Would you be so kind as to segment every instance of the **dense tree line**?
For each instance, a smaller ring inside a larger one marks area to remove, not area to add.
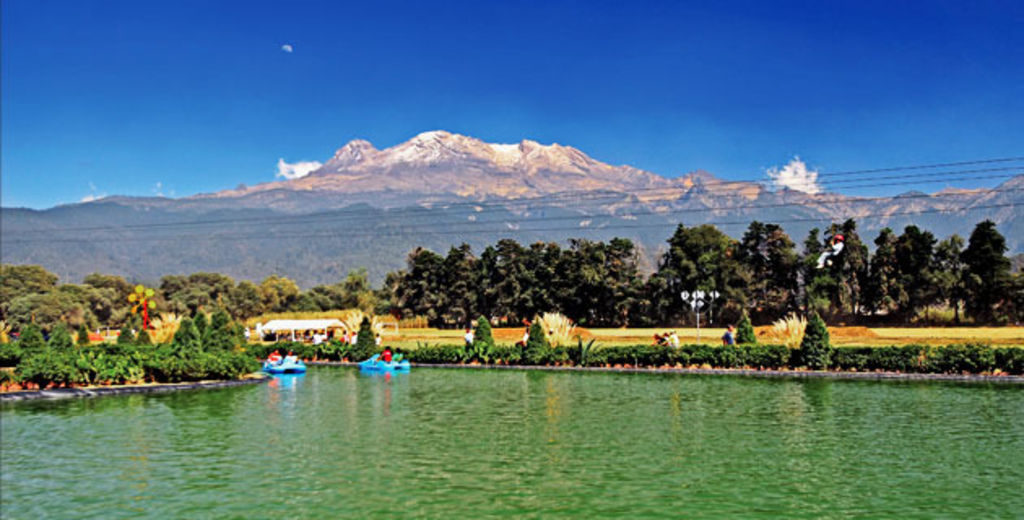
[[[874,255],[858,234],[855,221],[851,220],[822,229],[811,229],[800,250],[779,225],[753,221],[739,240],[732,239],[713,226],[677,226],[651,275],[645,277],[640,268],[637,248],[629,239],[617,238],[604,243],[574,238],[566,245],[539,242],[527,246],[506,238],[476,254],[466,244],[450,248],[445,256],[420,247],[410,253],[404,270],[389,273],[380,289],[373,289],[364,269],[352,272],[336,284],[319,286],[303,291],[289,278],[273,275],[259,282],[237,281],[216,272],[164,276],[155,286],[157,311],[184,315],[221,310],[240,320],[270,312],[311,311],[352,308],[400,317],[423,316],[435,327],[464,327],[479,315],[515,325],[541,312],[559,311],[583,326],[665,326],[690,323],[694,315],[680,302],[680,291],[715,290],[721,295],[712,308],[716,323],[735,323],[745,313],[757,324],[767,323],[793,312],[817,311],[831,323],[961,321],[964,317],[977,324],[1019,322],[1024,308],[1024,273],[1011,271],[1005,240],[991,221],[980,222],[967,240],[955,235],[940,241],[931,233],[910,225],[898,234],[887,227],[873,240]],[[47,332],[62,322],[71,328],[134,325],[128,298],[134,284],[117,275],[91,274],[79,284],[58,284],[58,277],[39,266],[3,265],[0,271],[0,318],[18,330],[32,321]],[[825,246],[825,237],[838,233],[845,236],[845,249],[828,268],[815,269],[815,260]]]
[[[886,227],[876,237],[874,256],[859,235],[854,219],[822,229],[811,229],[799,253],[793,240],[776,224],[752,222],[740,240],[734,240],[710,224],[693,227],[680,225],[669,239],[654,273],[645,278],[638,267],[638,254],[631,240],[617,238],[606,243],[574,239],[564,249],[554,242],[520,246],[515,240],[502,240],[475,256],[467,245],[451,248],[445,256],[420,248],[410,253],[406,269],[389,275],[384,292],[391,295],[394,314],[425,317],[435,326],[465,326],[473,316],[484,315],[512,325],[544,311],[559,311],[583,326],[655,326],[692,322],[693,314],[681,303],[680,291],[715,290],[721,295],[711,306],[716,321],[734,323],[746,312],[756,324],[768,323],[791,312],[817,311],[831,322],[931,322],[933,310],[953,310],[950,322],[961,323],[961,310],[975,324],[1018,322],[1024,309],[1024,273],[1011,273],[1005,240],[990,220],[978,224],[967,242],[955,235],[939,242],[932,233],[908,225],[900,235]],[[825,247],[825,237],[843,234],[846,248],[829,267],[816,269],[816,259]]]
[[[170,312],[183,316],[196,315],[199,310],[213,313],[222,309],[234,319],[241,320],[271,312],[306,311],[357,308],[370,312],[388,312],[387,296],[372,288],[365,270],[356,270],[336,284],[319,286],[303,291],[290,279],[276,275],[268,277],[258,284],[244,280],[236,283],[232,278],[218,273],[200,273],[164,276],[155,287],[156,314]],[[27,265],[3,265],[0,269],[0,318],[17,330],[32,322],[48,333],[61,323],[76,330],[81,327],[140,328],[139,317],[131,314],[131,304],[127,298],[135,286],[120,276],[96,273],[86,276],[81,284],[59,284],[56,276],[39,266]]]

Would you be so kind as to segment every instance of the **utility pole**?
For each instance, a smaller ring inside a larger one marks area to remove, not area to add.
[[[714,290],[707,292],[700,290],[696,290],[692,292],[686,291],[682,291],[680,295],[683,302],[690,305],[695,314],[697,330],[697,343],[700,344],[700,312],[706,305],[709,310],[709,323],[713,322],[713,302],[720,296],[719,292]]]

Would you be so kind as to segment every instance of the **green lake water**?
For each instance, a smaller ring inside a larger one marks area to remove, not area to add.
[[[0,412],[0,515],[4,518],[173,518],[614,517],[969,517],[1018,517],[1024,514],[1024,387],[1007,385],[773,379],[645,374],[567,373],[417,368],[390,378],[366,376],[352,368],[313,367],[306,376],[278,378],[269,384],[205,391],[4,404]]]

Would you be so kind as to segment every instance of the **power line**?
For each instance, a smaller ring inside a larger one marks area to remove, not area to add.
[[[51,232],[109,231],[131,229],[156,229],[174,227],[180,228],[211,225],[247,223],[253,224],[264,223],[281,225],[296,224],[304,224],[327,221],[344,221],[343,217],[351,215],[358,216],[364,214],[363,210],[344,209],[335,211],[298,215],[248,218],[237,218],[183,221],[163,223],[129,224],[113,226],[90,226],[67,228],[53,228],[45,230]],[[605,199],[620,200],[641,191],[654,190],[669,191],[682,188],[648,188],[626,192],[600,193],[582,192],[574,197],[558,195],[484,202],[458,202],[442,205],[442,209],[449,210],[461,207],[482,208],[492,207],[506,209],[525,203],[552,202],[571,200],[595,202]],[[965,170],[954,172],[934,172],[912,175],[910,177],[971,173],[980,173],[992,171],[1018,170],[1017,174],[959,177],[938,179],[932,182],[946,182],[964,180],[1011,177],[1023,172],[1022,167]],[[856,179],[851,182],[870,183],[866,185],[847,189],[924,184],[920,181],[879,183],[878,180],[901,179],[909,176],[888,176],[871,179]],[[433,209],[420,206],[411,206],[396,210],[413,212],[422,209]],[[808,206],[822,204],[826,202],[809,202],[807,203],[786,203],[785,206],[801,205]],[[844,202],[855,203],[864,200],[876,200],[888,197],[858,198]],[[735,184],[741,181],[727,181],[717,184]],[[733,206],[731,210],[745,209],[743,206]],[[1010,159],[992,159],[988,162],[1008,160]],[[913,198],[917,195],[906,195],[901,198]],[[921,197],[935,197],[940,195],[936,194]],[[988,192],[995,192],[1001,190],[994,188]],[[975,191],[964,195],[983,193]],[[773,206],[748,206],[752,208]]]
[[[664,216],[703,212],[726,211],[733,212],[766,209],[794,207],[818,208],[827,204],[815,203],[801,203],[784,202],[780,203],[753,205],[742,205],[719,209],[703,207],[691,208],[682,208],[665,211],[633,211],[623,214],[568,215],[545,217],[544,222],[567,220],[622,218],[646,216]],[[889,200],[928,199],[973,196],[1024,191],[1024,187],[1020,188],[989,189],[982,192],[952,193],[932,195],[924,194],[904,195],[897,198],[886,197],[861,198],[844,202],[844,204],[860,204],[880,202]],[[454,222],[449,225],[471,225],[476,226],[495,223],[508,223],[511,219],[503,218],[499,219],[478,220]],[[308,225],[319,223],[335,222],[342,219],[320,219],[316,221],[309,221],[278,223],[275,227],[294,225]],[[419,222],[402,226],[404,230],[415,229],[434,226],[439,220],[435,218],[435,222]],[[353,217],[347,216],[342,221],[346,221]],[[112,231],[117,229],[105,228]]]
[[[854,175],[858,174],[888,172],[940,168],[971,165],[1024,161],[1024,157],[1009,157],[1007,158],[996,158],[967,161],[921,165],[916,165],[870,169],[820,173],[819,176]]]

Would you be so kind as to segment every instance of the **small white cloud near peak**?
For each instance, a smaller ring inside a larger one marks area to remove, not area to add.
[[[103,198],[107,196],[106,193],[99,193],[97,187],[92,181],[88,183],[90,193],[81,198],[79,202],[84,203],[95,201]]]
[[[284,44],[281,46],[281,50],[287,53],[291,53],[295,50],[291,44]]]
[[[801,160],[797,155],[791,161],[781,168],[775,167],[767,169],[766,173],[771,180],[774,188],[786,188],[806,193],[815,194],[822,192],[823,188],[817,181],[818,171],[808,168],[805,162]]]
[[[306,176],[310,173],[320,168],[322,163],[315,161],[301,161],[294,163],[286,163],[283,158],[279,158],[277,165],[277,172],[275,176],[289,180],[298,179]]]

